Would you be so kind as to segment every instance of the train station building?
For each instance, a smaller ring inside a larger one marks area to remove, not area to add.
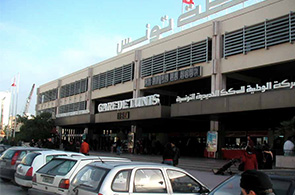
[[[221,157],[225,149],[240,148],[247,142],[246,136],[250,135],[255,144],[268,143],[272,146],[277,137],[276,130],[282,121],[290,120],[295,114],[295,44],[295,0],[267,0],[244,8],[162,38],[103,61],[40,86],[37,91],[38,99],[36,107],[36,113],[51,112],[62,139],[80,139],[83,134],[87,134],[88,141],[96,150],[105,150],[116,137],[120,137],[126,144],[130,152],[136,148],[139,141],[143,146],[142,152],[151,153],[156,143],[163,145],[169,141],[175,142],[181,150],[182,155],[193,156],[208,156],[207,150],[214,152],[214,157]],[[178,27],[197,19],[196,13],[191,10],[177,20]],[[158,36],[154,27],[151,34]],[[128,46],[122,44],[121,49]]]

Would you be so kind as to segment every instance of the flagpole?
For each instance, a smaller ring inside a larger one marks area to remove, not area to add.
[[[16,120],[17,112],[17,108],[18,100],[19,86],[20,77],[20,73],[18,73],[17,87],[16,85],[17,89],[15,90],[17,91],[16,94],[16,99],[15,114],[15,121],[14,125],[13,138],[15,138],[15,134],[17,123],[17,118]]]

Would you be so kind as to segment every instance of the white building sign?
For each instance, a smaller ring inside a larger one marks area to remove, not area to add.
[[[160,104],[160,96],[159,94],[155,94],[153,95],[142,97],[124,100],[111,102],[107,103],[102,103],[98,105],[98,112],[114,111],[119,110],[134,108],[141,107],[156,105]]]

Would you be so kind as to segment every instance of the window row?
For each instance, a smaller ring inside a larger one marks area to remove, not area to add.
[[[37,111],[37,115],[39,115],[39,114],[47,112],[53,114],[54,113],[55,114],[56,112],[56,108],[54,107],[52,108],[50,108]]]
[[[60,93],[60,98],[68,97],[74,95],[86,92],[88,89],[88,78],[77,81],[74,82],[63,86],[61,86]]]
[[[74,103],[60,106],[58,109],[59,109],[59,114],[67,113],[76,111],[85,110],[87,109],[87,101],[83,101],[83,102]]]
[[[179,68],[191,66],[198,63],[204,62],[208,62],[211,58],[211,41],[208,37],[207,39],[202,41],[190,44],[170,51],[166,51],[163,53],[141,60],[141,78],[145,77],[173,70],[178,70]]]
[[[106,72],[101,73],[93,76],[92,86],[92,90],[94,90],[104,88],[109,86],[118,84],[133,80],[133,63],[130,63],[130,64],[122,66],[122,67],[115,68]]]
[[[40,103],[44,103],[55,100],[57,99],[57,95],[58,91],[57,88],[55,89],[53,89],[39,94],[38,97],[38,101],[39,105]]]
[[[289,14],[272,20],[265,20],[265,22],[257,24],[252,26],[248,26],[238,30],[224,34],[224,39],[223,46],[224,50],[223,52],[225,57],[242,53],[246,53],[257,49],[266,48],[266,49],[271,46],[288,42],[292,43],[291,42],[295,40],[295,14],[291,12]]]

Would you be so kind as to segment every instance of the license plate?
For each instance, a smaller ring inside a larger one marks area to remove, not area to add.
[[[49,177],[44,177],[44,175],[42,180],[43,182],[52,184],[53,183],[53,179],[55,178]]]

